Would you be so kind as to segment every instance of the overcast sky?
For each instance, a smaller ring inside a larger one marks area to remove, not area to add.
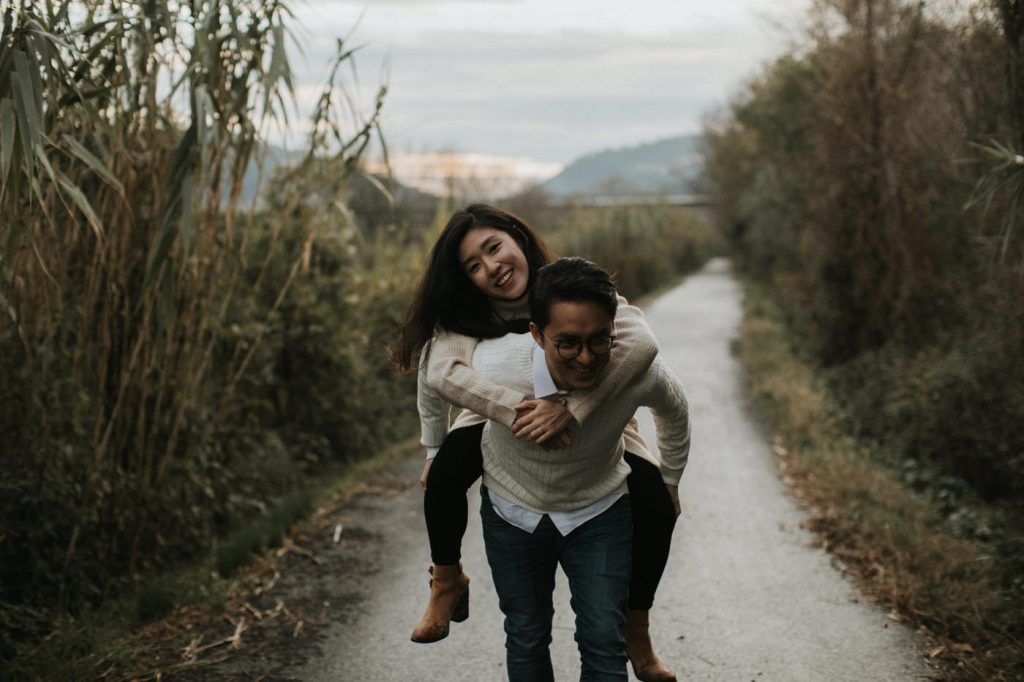
[[[389,87],[383,124],[392,149],[407,152],[455,151],[528,157],[540,161],[566,163],[583,154],[610,147],[620,147],[699,130],[703,116],[724,103],[764,60],[782,51],[788,38],[784,26],[794,30],[810,0],[738,0],[719,2],[687,0],[637,0],[614,2],[587,0],[369,0],[362,2],[314,0],[295,7],[298,23],[296,34],[305,54],[292,57],[302,99],[309,103],[318,92],[337,37],[349,36],[351,43],[363,46],[358,57],[359,99],[369,104],[378,83],[385,79]]]

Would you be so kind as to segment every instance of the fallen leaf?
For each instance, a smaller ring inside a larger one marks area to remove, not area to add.
[[[182,661],[192,661],[196,660],[199,651],[199,647],[203,638],[201,634],[200,636],[192,639],[182,652],[181,657]]]
[[[238,622],[234,634],[229,639],[232,649],[238,649],[241,647],[241,635],[245,630],[245,618],[241,617]]]

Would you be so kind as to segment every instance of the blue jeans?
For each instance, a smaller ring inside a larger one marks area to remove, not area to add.
[[[570,604],[576,616],[576,639],[582,662],[581,681],[627,680],[624,617],[631,570],[632,526],[629,499],[625,496],[604,512],[563,537],[546,515],[532,534],[509,524],[498,516],[491,505],[486,489],[482,489],[481,514],[486,551],[505,624],[508,675],[511,682],[549,682],[554,680],[549,648],[551,637],[553,609],[552,599],[556,566],[560,563],[568,579],[571,595]]]

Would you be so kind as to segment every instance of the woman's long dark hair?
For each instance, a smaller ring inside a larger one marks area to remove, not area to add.
[[[456,333],[479,338],[495,338],[509,332],[509,326],[497,316],[488,298],[472,283],[459,259],[459,248],[464,237],[471,229],[487,227],[504,231],[513,237],[525,255],[529,270],[528,288],[533,281],[537,270],[555,257],[539,236],[521,219],[513,214],[493,206],[477,203],[456,212],[450,219],[432,249],[430,259],[403,324],[395,353],[399,369],[406,370],[412,368],[425,343],[430,340],[437,325]]]

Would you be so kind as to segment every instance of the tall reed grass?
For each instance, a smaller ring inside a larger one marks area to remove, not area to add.
[[[101,604],[141,573],[205,552],[218,534],[296,483],[306,470],[371,447],[386,428],[380,417],[401,398],[382,387],[383,362],[369,361],[397,314],[391,298],[400,287],[383,268],[359,260],[360,239],[346,213],[335,207],[362,151],[375,135],[384,89],[363,116],[340,91],[351,50],[342,43],[313,119],[310,149],[301,171],[277,179],[271,208],[257,212],[239,204],[243,177],[268,128],[291,116],[292,80],[285,47],[289,34],[289,6],[273,0],[203,3],[10,3],[4,7],[0,45],[0,215],[0,422],[3,426],[0,510],[0,658],[11,656],[22,641],[45,634],[56,610],[76,614]],[[321,393],[330,381],[352,392],[345,396]]]

